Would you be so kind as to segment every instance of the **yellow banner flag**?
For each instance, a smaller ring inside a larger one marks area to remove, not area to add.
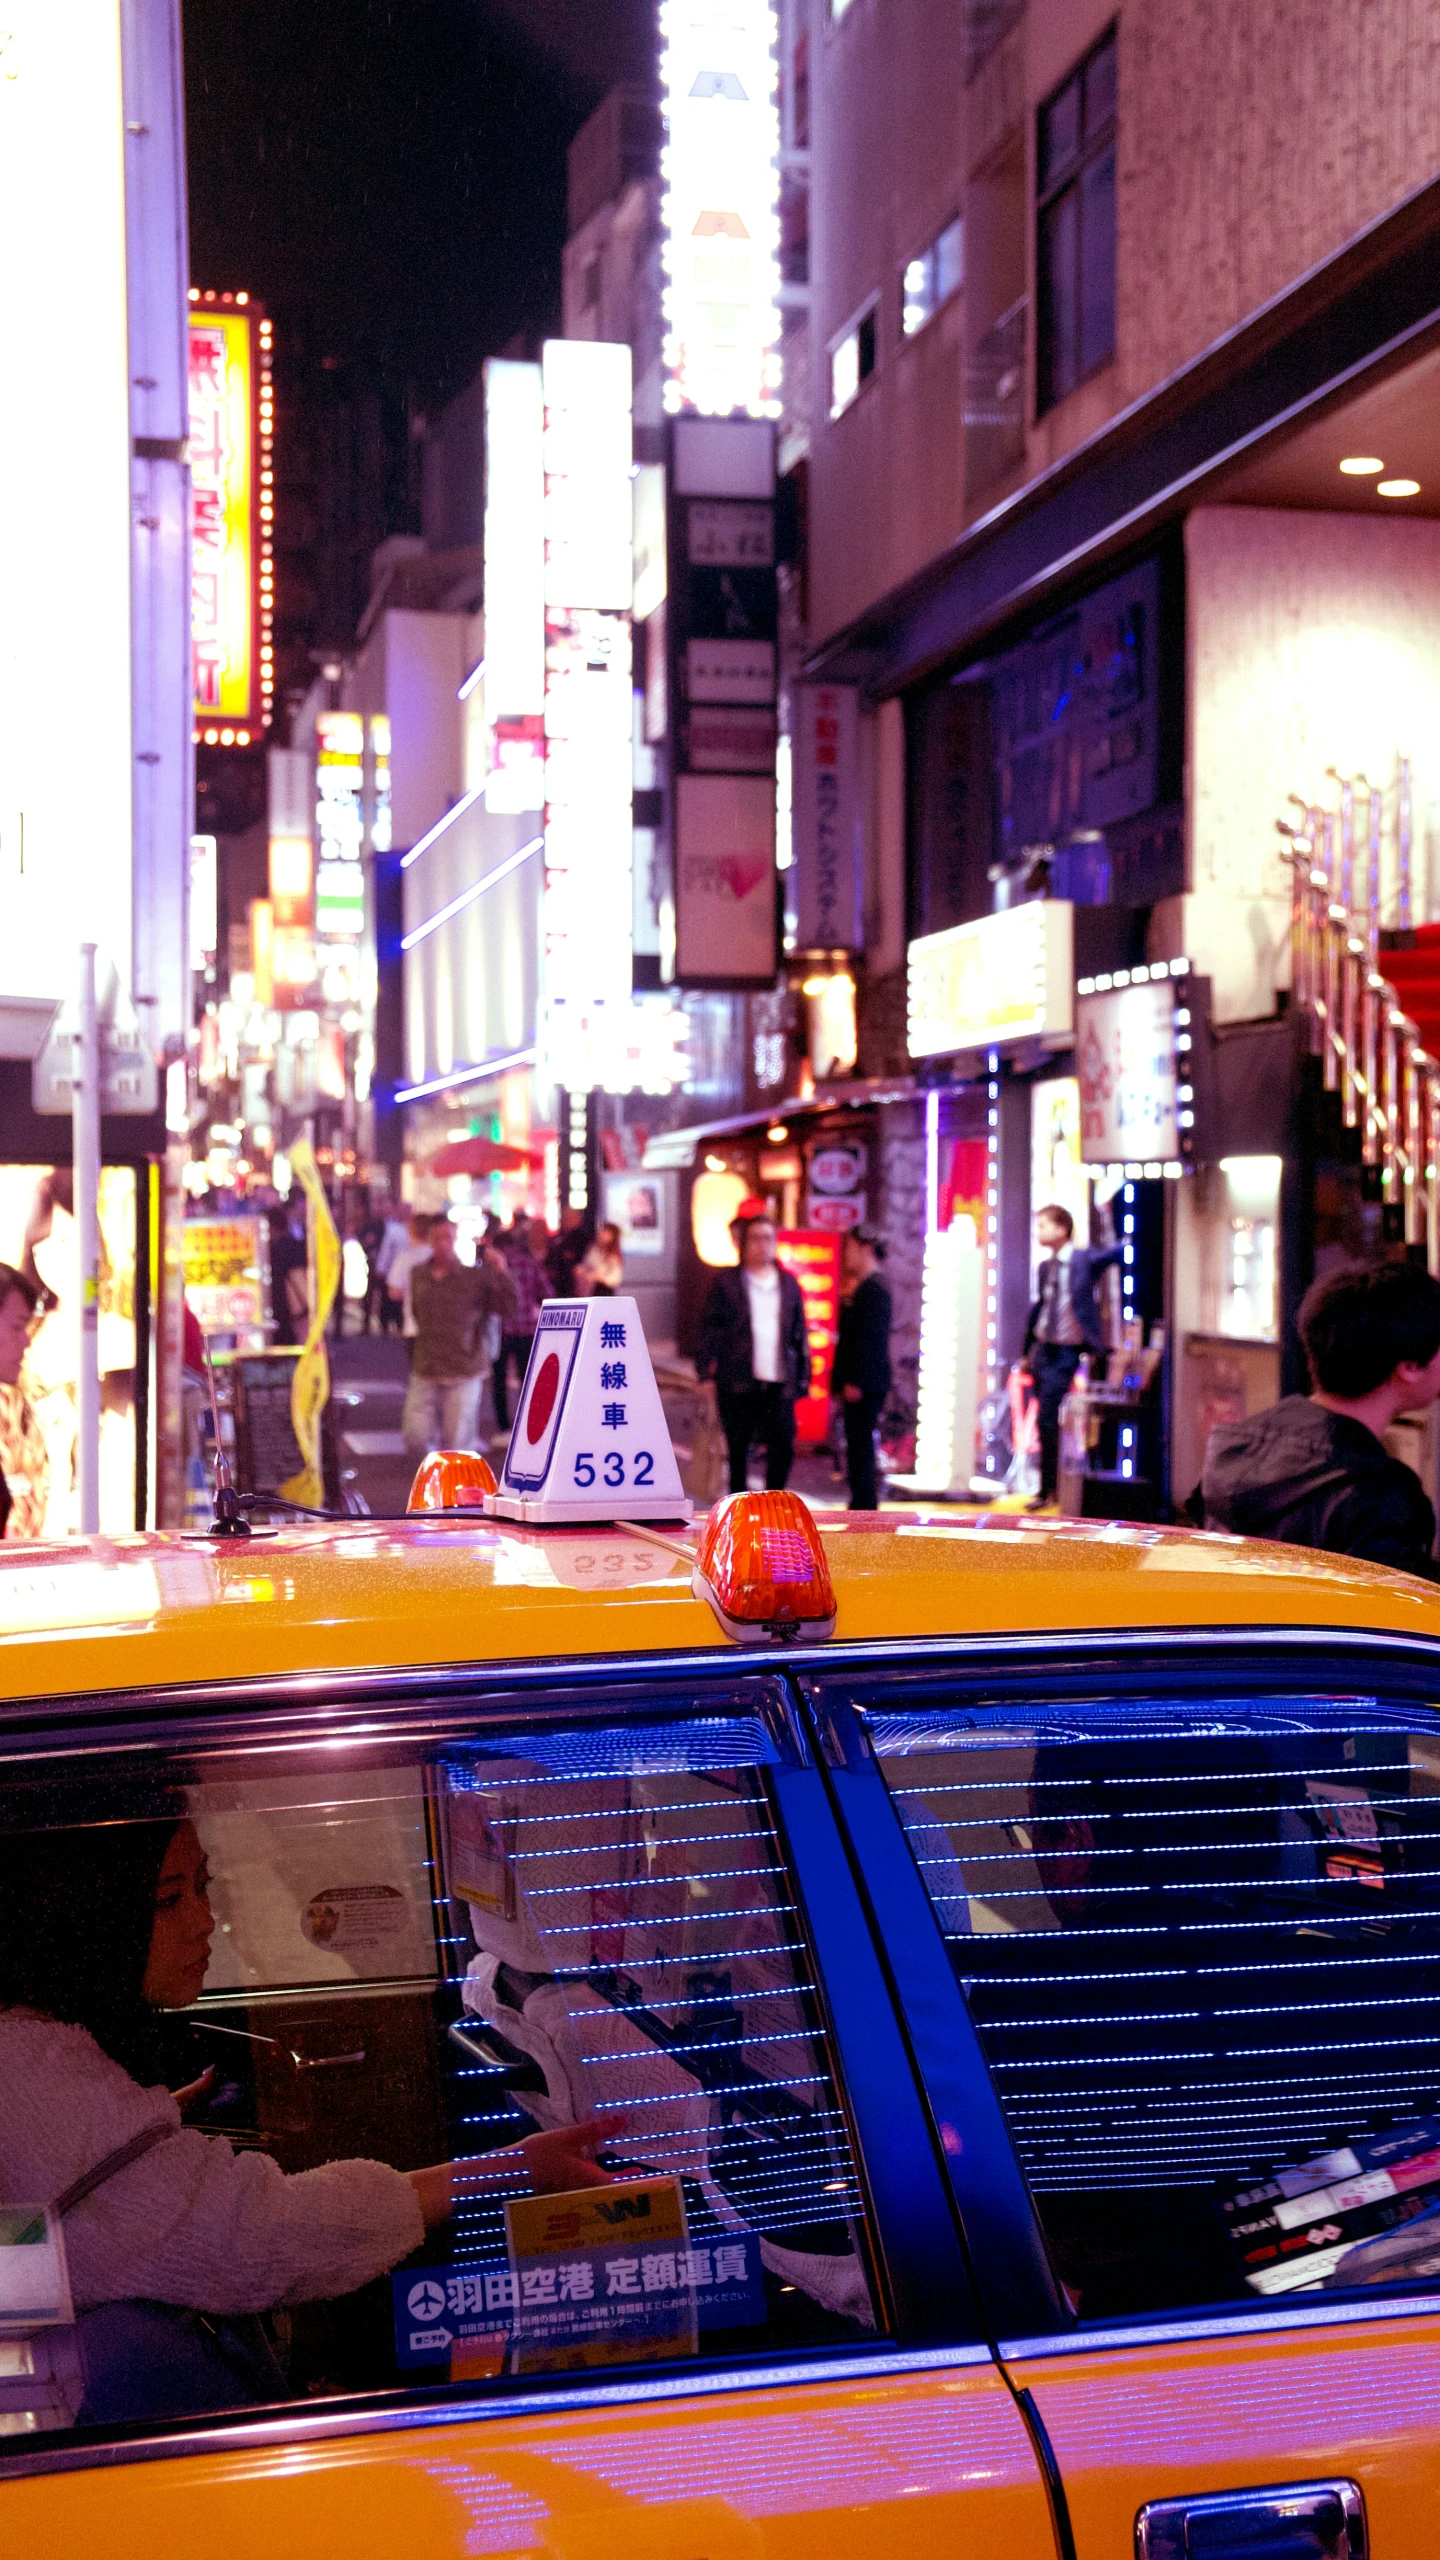
[[[329,1394],[330,1376],[324,1338],[340,1284],[342,1264],[341,1244],[309,1139],[301,1138],[289,1150],[292,1173],[306,1194],[307,1262],[309,1322],[306,1340],[296,1364],[291,1393],[291,1422],[305,1462],[301,1471],[276,1489],[291,1500],[318,1509],[324,1506],[321,1418]]]

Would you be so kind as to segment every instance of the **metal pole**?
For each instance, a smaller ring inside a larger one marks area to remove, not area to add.
[[[80,1308],[77,1389],[77,1468],[81,1533],[89,1535],[99,1531],[99,1436],[100,1396],[98,1361],[100,1121],[100,1066],[95,973],[96,945],[84,942],[80,947],[77,1024],[72,1073],[73,1193],[77,1237]]]

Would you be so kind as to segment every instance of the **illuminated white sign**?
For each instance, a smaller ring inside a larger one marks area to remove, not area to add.
[[[927,1492],[968,1492],[974,1468],[978,1373],[977,1346],[981,1329],[981,1288],[985,1257],[975,1238],[972,1220],[966,1218],[926,1237],[922,1273],[921,1329],[914,1485]]]
[[[323,942],[356,941],[364,929],[364,887],[360,856],[363,832],[364,721],[359,712],[325,711],[317,715],[317,728],[315,917],[317,937]]]
[[[1189,1011],[1186,985],[1158,973],[1121,987],[1077,998],[1076,1053],[1080,1103],[1080,1153],[1085,1164],[1179,1161],[1187,1142],[1182,1130],[1194,1129],[1193,1094],[1177,1051],[1181,1039],[1188,1050]],[[1177,1036],[1177,1005],[1185,1025]]]
[[[129,399],[124,153],[130,150],[121,80],[120,13],[113,0],[80,0],[62,9],[49,0],[16,0],[0,28],[0,222],[8,253],[0,263],[0,331],[8,393],[0,407],[0,485],[6,493],[3,570],[0,576],[0,853],[6,906],[0,986],[8,996],[57,999],[71,989],[79,930],[112,952],[122,980],[132,980],[132,812],[136,747],[153,741],[131,734],[131,520],[137,509]],[[77,769],[76,688],[58,673],[78,658],[84,659],[83,772]],[[145,531],[137,541],[189,546],[169,518],[161,536]]]
[[[1072,906],[1064,901],[1035,901],[918,939],[908,946],[908,1047],[915,1058],[1034,1038],[1057,1041],[1069,1038],[1072,1025]]]
[[[538,811],[544,803],[545,593],[545,504],[541,368],[535,364],[495,359],[484,367],[486,468],[484,524],[485,712],[489,738],[489,775],[485,787],[486,806],[495,813]]]
[[[586,1024],[597,1009],[629,1010],[632,978],[632,593],[631,356],[627,346],[585,341],[548,341],[543,349],[545,578],[544,619],[545,862],[542,1047],[550,1080],[581,1091],[598,1081]]]
[[[667,131],[662,157],[666,409],[727,417],[738,411],[757,417],[779,416],[778,119],[775,51],[776,17],[767,0],[660,0],[661,78]]]

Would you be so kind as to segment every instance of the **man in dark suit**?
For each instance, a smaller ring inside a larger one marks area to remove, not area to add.
[[[700,1381],[713,1385],[728,1449],[731,1492],[746,1490],[748,1453],[753,1441],[760,1440],[766,1452],[766,1489],[782,1489],[787,1482],[794,1449],[795,1402],[808,1392],[811,1364],[802,1295],[793,1275],[778,1266],[775,1222],[764,1212],[738,1217],[730,1228],[739,1252],[739,1267],[718,1273],[705,1303],[696,1366]]]
[[[1035,1231],[1045,1257],[1040,1266],[1038,1294],[1030,1309],[1022,1356],[1028,1360],[1037,1395],[1041,1460],[1040,1504],[1053,1500],[1058,1487],[1059,1409],[1084,1353],[1103,1354],[1106,1348],[1095,1291],[1098,1274],[1123,1260],[1123,1243],[1100,1249],[1080,1248],[1073,1243],[1074,1220],[1067,1208],[1052,1203],[1038,1211]]]
[[[874,1431],[891,1384],[890,1336],[892,1321],[891,1296],[878,1271],[886,1250],[884,1237],[864,1225],[847,1232],[841,1245],[845,1279],[852,1284],[840,1307],[831,1391],[841,1402],[852,1510],[875,1511],[878,1505]]]

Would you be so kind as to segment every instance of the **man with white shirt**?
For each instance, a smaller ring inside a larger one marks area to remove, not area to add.
[[[758,1440],[765,1448],[767,1490],[785,1487],[793,1457],[795,1401],[808,1392],[811,1364],[802,1295],[793,1275],[779,1267],[775,1222],[758,1208],[736,1218],[731,1230],[739,1253],[738,1267],[717,1274],[705,1306],[696,1365],[700,1380],[713,1386],[728,1450],[731,1492],[746,1490],[749,1447]]]

